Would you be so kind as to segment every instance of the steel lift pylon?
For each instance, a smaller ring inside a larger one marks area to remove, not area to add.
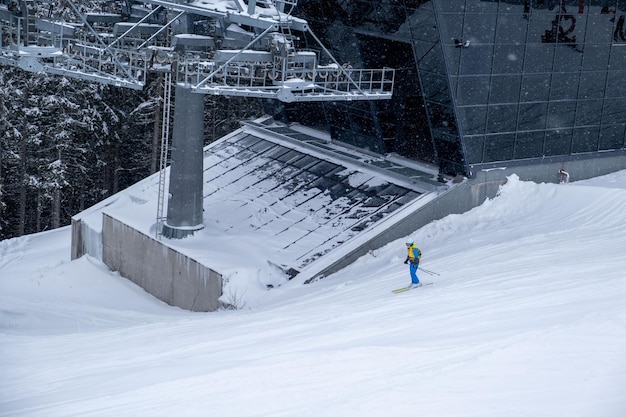
[[[0,64],[16,66],[30,72],[43,72],[128,88],[142,89],[149,71],[165,72],[175,87],[175,103],[167,218],[157,212],[157,236],[180,238],[202,228],[202,166],[204,94],[254,97],[291,102],[372,100],[389,99],[393,93],[394,70],[390,68],[374,69],[359,69],[337,62],[311,30],[307,22],[291,15],[297,0],[179,0],[173,1],[155,0],[104,2],[118,5],[117,9],[83,13],[73,0],[0,0]],[[296,49],[298,37],[308,35],[319,44],[321,52]],[[166,166],[167,152],[162,152],[161,168]],[[162,200],[158,205],[160,211],[166,206]],[[165,192],[159,191],[160,198],[165,199]]]

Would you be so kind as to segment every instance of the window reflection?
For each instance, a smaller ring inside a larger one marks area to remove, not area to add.
[[[554,130],[548,130],[546,133],[544,149],[544,155],[549,156],[564,155],[569,154],[571,150],[572,134],[572,129],[556,129]]]
[[[624,148],[626,117],[626,4],[620,6],[614,1],[588,0],[584,1],[564,0],[466,0],[466,8],[454,8],[446,0],[439,0],[437,4],[448,28],[454,23],[463,26],[463,38],[477,43],[457,52],[459,62],[454,62],[452,53],[446,53],[447,64],[458,65],[459,83],[453,93],[459,109],[460,132],[472,164],[506,160],[511,151],[510,159],[526,159]],[[443,33],[441,37],[457,36],[459,30]],[[476,24],[481,17],[491,24],[483,26]],[[483,142],[474,135],[488,133]],[[490,81],[486,91],[484,77],[489,74]],[[513,138],[506,132],[516,132]]]
[[[315,32],[336,57],[360,63],[367,67],[389,66],[397,69],[395,95],[389,102],[322,104],[316,107],[325,123],[336,139],[383,152],[397,152],[409,158],[433,161],[436,154],[441,169],[464,173],[471,164],[595,152],[623,148],[626,122],[626,2],[610,0],[300,0],[296,14],[307,19]],[[307,106],[291,105],[292,114]]]
[[[598,151],[599,127],[591,127],[582,129],[584,128],[575,129],[573,133],[572,148],[572,154],[592,152]]]
[[[516,135],[516,144],[514,158],[517,159],[524,159],[541,157],[543,155],[543,151],[545,132],[543,131],[534,131],[530,132],[521,132]]]

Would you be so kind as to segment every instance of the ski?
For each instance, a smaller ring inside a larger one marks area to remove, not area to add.
[[[412,289],[419,288],[423,286],[431,285],[434,283],[432,282],[424,282],[426,283],[421,283],[420,285],[413,287],[414,286],[404,287],[392,290],[393,293],[399,293],[407,291]]]

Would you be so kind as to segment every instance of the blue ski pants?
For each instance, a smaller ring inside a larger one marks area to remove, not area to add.
[[[410,261],[409,266],[409,270],[411,278],[412,284],[417,284],[419,283],[419,279],[417,275],[417,271],[419,267],[419,262],[414,263]]]

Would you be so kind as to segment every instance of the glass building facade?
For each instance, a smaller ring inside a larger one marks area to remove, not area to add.
[[[396,69],[396,83],[392,100],[379,102],[288,105],[283,114],[288,119],[328,129],[334,139],[382,154],[393,152],[411,159],[437,163],[443,173],[471,175],[474,170],[513,163],[530,164],[550,158],[588,158],[625,151],[626,132],[626,0],[300,0],[296,14],[308,20],[313,30],[339,61],[365,68],[391,67]]]

